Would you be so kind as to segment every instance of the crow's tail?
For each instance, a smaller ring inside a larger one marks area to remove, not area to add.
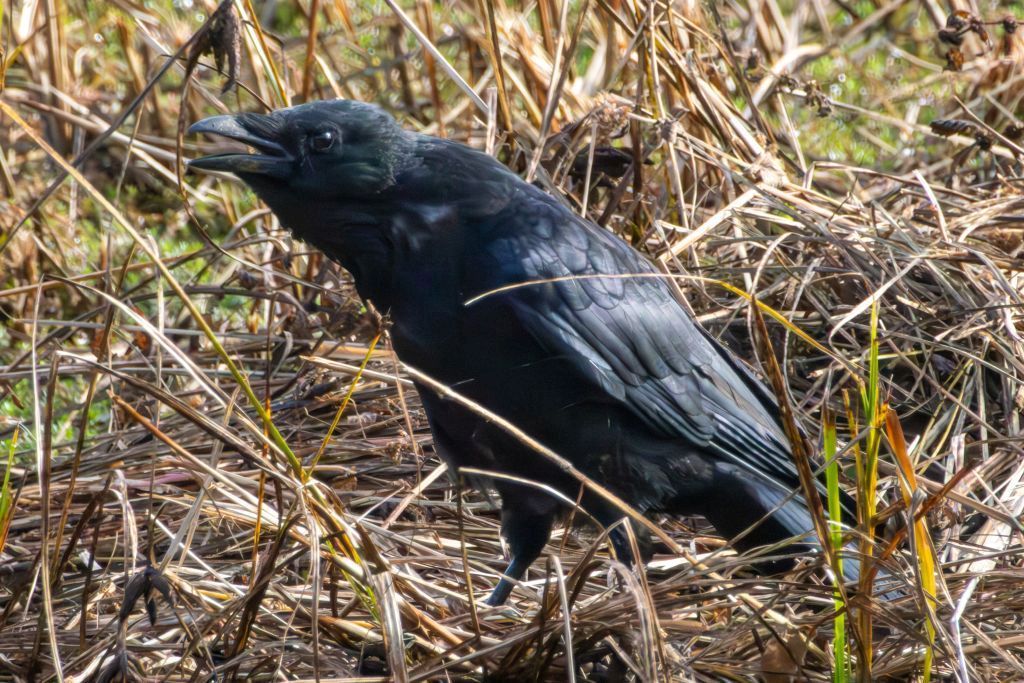
[[[763,546],[779,544],[794,538],[805,539],[794,546],[788,546],[786,551],[801,550],[811,553],[820,552],[811,515],[802,497],[766,482],[725,471],[721,472],[726,481],[716,482],[716,501],[703,512],[723,537],[734,539],[734,546],[741,551]],[[842,569],[844,582],[856,584],[860,577],[860,563],[854,543],[844,547]],[[793,559],[784,558],[760,563],[758,569],[767,573],[786,571],[794,565]],[[875,583],[883,590],[881,585],[890,583],[888,574],[881,570],[876,573]],[[883,597],[895,595],[887,591]]]

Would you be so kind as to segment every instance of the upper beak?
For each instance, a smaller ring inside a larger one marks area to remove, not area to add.
[[[188,162],[188,167],[195,170],[282,176],[289,171],[292,159],[289,153],[277,142],[246,127],[241,117],[232,115],[222,115],[204,119],[192,125],[188,130],[189,134],[203,133],[223,137],[243,143],[258,150],[258,153],[238,152],[221,153],[197,158]]]

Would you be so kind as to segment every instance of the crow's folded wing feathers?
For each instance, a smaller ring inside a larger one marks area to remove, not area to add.
[[[709,454],[727,460],[755,475],[790,489],[798,479],[771,395],[732,355],[698,327],[675,297],[669,283],[645,259],[621,241],[550,201],[528,196],[509,211],[486,249],[493,286],[535,282],[503,293],[526,328],[554,354],[563,355],[610,400],[619,401],[654,430],[668,438],[680,438]]]

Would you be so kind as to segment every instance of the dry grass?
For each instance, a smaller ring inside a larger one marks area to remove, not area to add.
[[[1024,679],[1024,577],[1021,540],[1024,386],[1024,218],[1017,109],[1023,91],[1017,25],[942,15],[935,3],[634,3],[622,1],[509,3],[230,2],[206,25],[215,5],[43,0],[3,6],[0,108],[0,463],[0,678],[26,680],[263,678],[297,680],[784,680],[842,679],[833,649],[836,606],[846,604],[852,678]],[[504,565],[492,500],[456,485],[434,455],[420,405],[389,345],[339,269],[296,242],[238,184],[180,175],[180,158],[196,152],[180,131],[201,115],[337,96],[381,102],[413,127],[484,147],[637,244],[674,273],[703,323],[748,358],[765,356],[749,294],[772,312],[766,327],[797,419],[818,444],[824,408],[838,416],[840,479],[888,520],[871,550],[900,589],[896,598],[838,598],[813,561],[787,577],[760,578],[699,520],[655,520],[684,554],[663,552],[639,573],[610,560],[604,537],[587,525],[558,532],[508,610],[488,610],[474,600],[490,590]],[[867,471],[873,447],[879,452],[877,487]]]

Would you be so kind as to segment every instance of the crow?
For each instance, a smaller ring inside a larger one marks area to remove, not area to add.
[[[814,530],[775,398],[751,371],[692,318],[670,282],[642,255],[616,235],[578,215],[489,156],[457,142],[405,130],[382,108],[354,100],[319,101],[263,114],[248,113],[204,118],[189,131],[233,139],[255,150],[204,156],[188,163],[192,170],[230,172],[249,185],[295,235],[318,248],[352,274],[358,294],[390,317],[392,344],[400,360],[516,425],[644,514],[702,515],[741,550],[803,536],[805,549]],[[501,498],[501,527],[512,560],[487,602],[500,606],[547,543],[554,522],[566,511],[564,501],[525,481],[538,482],[576,501],[581,483],[494,422],[420,382],[417,386],[439,455],[455,470],[466,467],[510,476],[489,479]],[[624,515],[604,499],[584,488],[580,505],[606,528],[616,525]],[[631,563],[629,538],[618,525],[610,536],[617,555]],[[783,558],[766,567],[772,572],[792,565]]]

